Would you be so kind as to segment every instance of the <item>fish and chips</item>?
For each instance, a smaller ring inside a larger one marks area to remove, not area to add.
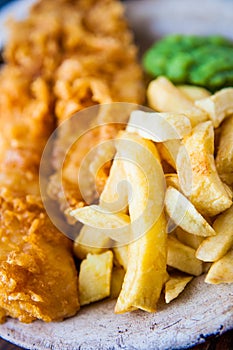
[[[11,34],[4,50],[4,63],[0,72],[0,124],[1,128],[0,145],[0,323],[8,316],[27,323],[40,319],[47,322],[61,320],[76,314],[80,307],[109,297],[116,300],[115,313],[119,314],[139,309],[155,313],[161,294],[168,304],[181,293],[194,277],[206,273],[205,283],[233,283],[233,208],[232,204],[233,178],[233,88],[227,87],[212,94],[202,87],[186,85],[176,86],[163,75],[148,83],[147,100],[151,111],[136,109],[132,104],[141,105],[145,99],[145,88],[142,69],[137,60],[137,50],[125,19],[123,6],[116,0],[56,0],[41,0],[33,6],[27,19],[20,22],[10,22]],[[83,224],[73,243],[53,225],[43,205],[40,193],[39,178],[40,162],[45,145],[56,126],[66,125],[60,128],[53,146],[53,155],[47,165],[48,196],[58,204],[61,215],[72,225],[76,222]],[[77,139],[77,134],[81,126],[78,120],[70,126],[69,122],[74,114],[94,106],[98,107],[95,125]],[[85,157],[89,160],[83,171],[84,185],[87,195],[85,199],[77,181],[77,174],[82,168],[82,162]],[[129,103],[123,110],[115,102]]]

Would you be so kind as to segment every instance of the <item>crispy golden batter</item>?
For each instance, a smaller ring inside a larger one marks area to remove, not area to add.
[[[37,318],[47,321],[60,320],[75,314],[79,310],[77,273],[73,259],[71,245],[68,239],[53,226],[43,208],[40,197],[39,184],[39,166],[42,153],[48,138],[55,126],[53,85],[53,70],[61,60],[59,53],[59,32],[46,32],[45,26],[35,28],[35,12],[38,8],[38,18],[43,19],[39,9],[48,1],[43,1],[40,5],[36,5],[31,17],[22,23],[13,25],[13,32],[5,53],[6,63],[0,73],[0,131],[0,184],[1,188],[0,201],[0,218],[1,222],[0,239],[0,322],[4,321],[5,316],[15,317],[24,322],[30,322]],[[53,18],[53,13],[47,13],[47,24],[51,25]],[[48,175],[50,165],[48,163]]]
[[[137,49],[133,43],[132,36],[124,17],[124,8],[118,0],[56,0],[43,0],[32,7],[29,19],[20,23],[10,23],[12,32],[11,39],[4,56],[12,64],[19,66],[33,76],[42,75],[45,80],[51,84],[55,98],[55,111],[59,124],[76,112],[93,105],[118,101],[137,103],[142,103],[144,99],[144,87],[142,81],[142,72],[137,62]],[[63,169],[66,174],[62,180],[67,202],[72,206],[83,206],[84,202],[77,185],[76,179],[73,174],[77,174],[83,155],[82,149],[85,148],[85,153],[100,141],[111,139],[115,136],[117,128],[108,128],[102,127],[94,137],[90,135],[86,136],[89,142],[84,138],[74,145],[71,154],[66,161]],[[67,142],[74,133],[73,129],[60,133],[54,151],[54,161],[55,169],[59,168],[63,153],[67,150]],[[62,193],[59,175],[55,174],[52,178],[49,188],[49,193],[52,198],[60,201],[62,210],[66,206],[64,197]],[[96,176],[97,191],[101,191],[108,175],[109,165]],[[106,122],[114,122],[114,117],[110,114]]]
[[[69,43],[65,40],[66,47],[70,54],[58,68],[54,88],[56,99],[55,109],[59,124],[75,113],[89,106],[114,102],[142,103],[144,99],[144,88],[142,80],[142,72],[137,62],[137,51],[123,15],[123,7],[117,0],[101,0],[97,1],[78,1],[79,20],[73,16],[69,29],[73,28]],[[62,169],[64,175],[62,180],[56,172],[52,177],[49,188],[49,193],[53,199],[60,201],[62,211],[69,205],[73,207],[83,206],[85,201],[79,191],[77,183],[77,176],[80,165],[86,153],[93,147],[101,142],[114,138],[118,130],[124,126],[103,126],[91,133],[87,134],[74,144],[67,157]],[[74,134],[74,124],[71,128],[64,129],[60,132],[55,146],[53,163],[56,170],[60,167],[64,154],[67,150],[67,143]],[[96,184],[89,184],[90,190],[96,186],[97,192],[101,192],[108,176],[110,163],[107,163],[96,175]],[[105,114],[101,111],[97,118],[99,124],[116,122],[116,115],[108,110]],[[67,15],[72,8],[67,8],[65,16],[71,17],[71,13]],[[94,195],[90,193],[89,198],[96,199],[96,191]],[[65,199],[61,189],[61,179],[64,189]],[[90,178],[88,172],[85,178]]]
[[[6,315],[17,318],[21,321],[29,323],[37,318],[47,321],[58,320],[74,315],[79,307],[77,295],[77,280],[76,271],[71,253],[71,242],[54,227],[45,213],[40,199],[36,196],[29,195],[25,197],[16,197],[7,190],[3,190],[0,197],[1,205],[0,268],[0,305],[5,310]]]
[[[1,321],[4,321],[4,315],[14,317],[24,322],[30,322],[37,318],[47,321],[62,319],[76,313],[79,308],[77,282],[77,274],[72,256],[71,244],[67,238],[52,225],[43,208],[39,194],[39,167],[41,155],[45,144],[54,124],[51,108],[51,99],[49,93],[49,87],[42,77],[34,79],[25,76],[21,68],[9,65],[5,65],[0,74],[0,126],[2,131],[0,137],[1,144],[0,157],[0,182],[1,186],[0,203],[0,296]]]
[[[106,82],[111,85],[111,95],[115,96],[114,100],[138,102],[143,100],[141,76],[141,71],[136,61],[136,48],[132,41],[132,35],[124,18],[124,9],[121,3],[116,0],[55,0],[41,0],[32,7],[29,18],[22,22],[10,22],[11,32],[10,39],[4,54],[7,62],[24,68],[27,73],[34,76],[43,75],[48,81],[56,79],[55,70],[63,62],[55,89],[58,99],[70,101],[73,93],[78,92],[77,100],[79,100],[79,86],[75,83],[79,78],[88,77],[92,80],[99,77],[102,85]],[[57,86],[62,84],[62,90]],[[58,113],[61,118],[65,118]]]
[[[0,137],[0,180],[1,186],[9,186],[13,191],[23,193],[39,194],[38,171],[42,152],[49,136],[53,129],[54,123],[54,118],[52,114],[52,100],[49,87],[45,80],[41,77],[33,78],[26,76],[21,68],[6,64],[0,72],[0,128],[1,132]]]

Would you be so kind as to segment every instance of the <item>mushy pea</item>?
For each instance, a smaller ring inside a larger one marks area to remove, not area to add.
[[[143,58],[143,64],[146,71],[154,77],[161,75],[168,77],[174,84],[192,84],[202,86],[213,92],[227,86],[233,86],[233,42],[221,36],[210,36],[206,37],[189,35],[169,35],[158,41],[146,52]]]

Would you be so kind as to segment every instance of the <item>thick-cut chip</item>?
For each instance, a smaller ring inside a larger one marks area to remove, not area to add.
[[[201,109],[208,114],[209,118],[212,120],[214,127],[218,127],[225,118],[233,113],[233,88],[228,87],[230,88],[225,88],[217,92],[213,95],[204,99],[195,102],[196,106]]]
[[[167,277],[166,268],[166,223],[165,216],[163,212],[164,188],[164,179],[158,153],[155,146],[152,142],[143,139],[137,135],[131,134],[125,132],[121,134],[117,143],[117,150],[121,156],[128,160],[124,162],[124,169],[128,180],[131,184],[133,190],[132,197],[129,203],[129,209],[132,225],[132,229],[137,237],[139,233],[141,237],[129,245],[129,255],[128,266],[121,292],[118,298],[115,310],[116,313],[122,313],[133,310],[137,308],[152,312],[156,310],[156,304],[160,296],[163,285]]]
[[[204,239],[205,238],[197,235],[191,234],[190,233],[183,230],[182,228],[178,227],[177,227],[175,231],[175,234],[179,241],[186,245],[191,247],[192,248],[196,250],[200,245]]]
[[[175,169],[176,169],[176,161],[179,150],[181,146],[182,145],[180,140],[169,140],[162,143],[158,143],[157,146],[157,147],[162,159],[164,160]]]
[[[166,221],[163,213],[154,226],[143,236],[135,242],[131,243],[129,247],[129,257],[128,266],[122,289],[114,312],[119,313],[127,312],[137,308],[150,312],[156,311],[156,304],[158,300],[164,283],[166,279],[166,240],[165,236],[166,232]]]
[[[71,216],[76,218],[76,219],[84,224],[94,227],[98,229],[111,229],[124,227],[130,223],[130,219],[128,215],[121,213],[113,213],[106,210],[102,208],[98,205],[90,205],[92,206],[87,206],[80,208],[72,210],[69,213]]]
[[[130,219],[128,215],[121,213],[113,213],[106,210],[97,205],[88,206],[81,208],[75,209],[69,212],[70,215],[82,223],[98,230],[108,237],[120,243],[124,244],[128,243],[131,239],[131,234]]]
[[[118,246],[113,248],[114,258],[114,263],[116,260],[116,264],[123,267],[125,271],[127,270],[128,262],[128,257],[129,247],[128,245],[124,245],[122,246]]]
[[[168,265],[186,273],[196,276],[200,275],[203,271],[203,263],[195,257],[195,250],[190,247],[187,246],[177,240],[176,238],[169,235],[168,238],[168,246],[167,263]]]
[[[191,201],[194,204],[198,211],[204,215],[211,216],[216,215],[230,207],[232,203],[232,199],[223,184],[217,172],[213,155],[214,149],[214,130],[211,122],[207,121],[196,126],[193,130],[191,134],[185,137],[183,142],[185,147],[180,147],[177,159],[177,168],[180,184],[182,191]]]
[[[122,286],[125,274],[125,270],[123,268],[119,267],[113,267],[111,279],[111,286],[110,297],[113,299],[117,298],[119,296]]]
[[[196,257],[201,260],[208,262],[216,261],[223,257],[231,247],[233,244],[233,206],[223,213],[218,216],[213,225],[214,229],[217,234],[213,237],[209,237],[202,242],[198,249],[196,253]],[[232,267],[233,270],[233,264]]]
[[[180,113],[153,113],[145,112],[138,110],[132,112],[126,129],[129,132],[137,133],[143,138],[151,140],[155,142],[163,142],[169,140],[180,139],[191,132],[191,124],[188,118],[184,115]]]
[[[160,77],[151,82],[148,87],[147,94],[149,105],[154,109],[160,112],[171,112],[182,113],[189,118],[192,125],[193,126],[205,121],[208,119],[207,113],[195,106],[192,100],[189,98],[167,79],[164,77]]]
[[[109,211],[114,212],[126,212],[128,205],[127,186],[128,186],[126,178],[124,172],[123,164],[123,160],[119,159],[119,155],[117,153],[111,166],[110,173],[102,193],[101,193],[99,202],[101,207]]]
[[[177,272],[170,275],[169,280],[166,282],[165,287],[165,299],[166,303],[170,303],[173,299],[177,298],[180,293],[184,290],[186,286],[193,278],[192,276],[188,276]]]
[[[112,244],[112,240],[108,237],[101,231],[99,231],[96,229],[90,226],[84,225],[81,230],[79,234],[75,240],[73,250],[74,248],[74,254],[81,260],[86,258],[87,254],[98,254],[102,253],[108,249]]]
[[[111,281],[111,277],[113,262],[113,254],[110,250],[106,252],[101,254],[88,254],[86,259],[82,261],[80,268],[79,281],[79,285],[80,305],[85,305],[95,301],[97,301],[109,296],[110,295]]]
[[[220,176],[223,181],[226,181],[227,184],[232,185],[233,183],[233,116],[231,116],[224,121],[221,127],[221,131],[219,145],[216,160],[216,165],[218,172]]]
[[[192,203],[183,195],[176,189],[172,187],[169,187],[166,192],[165,201],[166,210],[171,219],[179,226],[186,231],[190,233],[205,237],[212,236],[216,234],[214,230],[198,211],[196,209]]]
[[[205,282],[208,283],[212,284],[229,283],[233,283],[233,267],[232,269],[233,263],[233,249],[232,249],[223,257],[219,260],[217,262],[213,263],[206,277]]]
[[[209,91],[202,87],[190,85],[180,85],[176,87],[182,92],[182,93],[186,95],[186,97],[194,101],[209,97],[211,94]]]

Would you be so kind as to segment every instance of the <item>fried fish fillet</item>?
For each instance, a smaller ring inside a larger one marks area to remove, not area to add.
[[[79,305],[77,295],[77,275],[71,252],[71,242],[55,228],[46,214],[41,201],[38,196],[29,195],[25,196],[17,196],[8,190],[2,190],[0,196],[1,205],[0,264],[0,306],[4,310],[6,315],[16,318],[23,322],[29,323],[37,318],[47,322],[51,321],[60,320],[73,315],[77,312]]]
[[[49,52],[49,43],[44,36],[46,49],[44,58],[38,67],[34,55],[35,45],[30,46],[30,35],[35,35],[28,24],[33,24],[33,20],[29,19],[19,25],[10,42],[13,48],[6,47],[5,64],[0,73],[0,172],[0,219],[1,223],[0,236],[0,321],[4,321],[4,316],[10,316],[18,319],[23,322],[30,322],[36,319],[40,319],[45,321],[60,320],[75,314],[79,310],[77,273],[72,255],[72,243],[60,232],[53,226],[45,211],[41,202],[39,184],[39,166],[42,153],[48,138],[55,126],[55,119],[53,111],[54,103],[54,97],[52,91],[53,80],[51,74],[46,73],[46,62],[54,60]],[[27,46],[27,64],[17,61],[17,57],[22,57],[21,46],[16,44],[20,37]],[[38,59],[44,55],[38,53]],[[8,52],[12,52],[12,58]],[[56,36],[57,42],[60,37]]]
[[[38,169],[39,169],[41,155],[48,138],[54,127],[54,118],[52,112],[52,100],[49,87],[46,81],[40,76],[35,78],[25,75],[24,70],[14,65],[6,64],[0,72],[0,88],[1,90],[0,99],[0,181],[1,187],[5,186],[18,193],[39,195]]]
[[[59,320],[75,314],[79,308],[77,274],[72,255],[72,244],[66,237],[55,228],[46,214],[40,199],[39,182],[39,167],[42,151],[49,135],[52,131],[54,122],[51,107],[51,101],[48,84],[41,76],[35,79],[25,76],[21,68],[6,64],[0,74],[0,127],[1,131],[0,138],[1,145],[0,156],[0,183],[1,187],[0,200],[0,297],[1,319],[4,315],[14,317],[24,322],[30,322],[38,318],[46,321]]]

